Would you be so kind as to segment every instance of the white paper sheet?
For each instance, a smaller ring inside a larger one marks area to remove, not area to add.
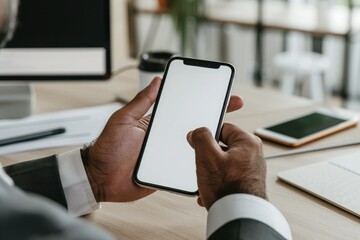
[[[16,120],[0,120],[0,139],[4,139],[58,128],[65,128],[66,132],[63,134],[53,136],[42,139],[5,146],[0,147],[0,155],[46,148],[57,147],[61,147],[75,145],[79,145],[91,142],[94,139],[98,137],[112,113],[124,106],[118,103],[117,103],[100,106],[76,109],[32,116],[24,119]]]

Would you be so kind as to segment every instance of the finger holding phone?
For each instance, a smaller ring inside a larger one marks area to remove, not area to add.
[[[242,193],[253,195],[266,199],[266,164],[263,157],[262,145],[261,140],[257,137],[241,130],[233,125],[225,123],[222,129],[220,140],[227,145],[227,149],[223,150],[207,128],[200,128],[193,131],[188,134],[187,138],[190,144],[195,149],[197,179],[199,190],[199,196],[198,201],[199,205],[204,207],[208,210],[215,202],[223,197],[231,194]]]

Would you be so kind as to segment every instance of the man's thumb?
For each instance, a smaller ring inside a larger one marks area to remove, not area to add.
[[[199,128],[189,133],[187,137],[189,143],[194,149],[196,153],[196,155],[200,155],[202,156],[209,155],[218,154],[222,152],[221,148],[214,138],[209,129],[205,128]]]
[[[121,109],[122,111],[120,112],[124,113],[124,111],[131,113],[132,117],[138,120],[142,118],[147,112],[153,104],[155,101],[160,88],[161,78],[157,77],[145,88],[145,89],[138,93],[132,101]]]

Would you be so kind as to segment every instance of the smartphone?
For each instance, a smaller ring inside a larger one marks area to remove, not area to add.
[[[255,130],[255,134],[262,138],[286,145],[294,147],[302,145],[320,138],[345,129],[356,125],[359,120],[357,116],[333,111],[326,109],[321,109],[290,119],[261,128]]]
[[[187,195],[197,195],[198,191],[195,160],[195,153],[187,141],[187,133],[200,127],[208,127],[214,137],[218,139],[227,107],[232,86],[235,70],[231,64],[179,57],[174,57],[168,62],[150,121],[134,174],[134,180],[140,186]]]

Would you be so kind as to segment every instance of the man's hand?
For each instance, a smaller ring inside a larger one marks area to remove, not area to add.
[[[208,209],[219,199],[227,195],[235,193],[244,193],[254,195],[266,199],[266,184],[265,180],[266,174],[266,166],[263,155],[261,140],[257,137],[241,130],[235,126],[230,124],[224,124],[220,139],[227,147],[223,148],[216,142],[209,130],[205,128],[201,128],[189,133],[187,137],[190,144],[195,150],[198,182],[200,196],[198,199],[198,204]]]
[[[154,102],[159,90],[161,79],[156,77],[149,86],[142,91],[128,104],[113,114],[107,123],[103,131],[93,146],[88,150],[87,159],[83,159],[84,165],[95,197],[98,202],[108,201],[115,202],[127,202],[139,199],[151,194],[153,190],[142,188],[135,184],[133,180],[133,173],[146,131],[148,122],[147,118],[143,118]]]
[[[89,150],[87,156],[83,160],[86,172],[96,199],[99,202],[109,201],[114,202],[126,202],[138,200],[154,192],[153,190],[140,187],[134,183],[133,178],[134,169],[138,158],[148,125],[150,117],[143,117],[154,103],[159,90],[161,79],[156,77],[151,84],[137,95],[131,102],[113,114],[106,125],[103,131],[93,146]],[[232,96],[228,107],[228,111],[234,111],[241,108],[243,103],[240,97],[236,96]]]

